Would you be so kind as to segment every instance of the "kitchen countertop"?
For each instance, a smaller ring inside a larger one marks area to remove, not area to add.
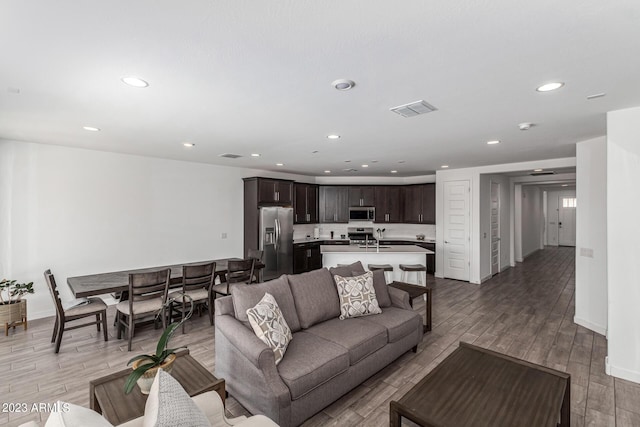
[[[410,253],[427,254],[431,254],[434,252],[421,247],[413,245],[382,245],[378,248],[377,246],[370,246],[366,248],[362,247],[359,245],[320,245],[321,253],[364,253],[368,254],[383,253],[401,253],[406,254]]]
[[[302,238],[294,239],[293,243],[296,244],[302,243],[317,242],[321,243],[325,241],[342,242],[351,242],[347,239],[336,238],[332,239],[328,236],[324,236],[317,239],[313,238]],[[418,240],[414,237],[386,237],[386,236],[379,240],[386,241],[390,240],[395,241],[402,241],[416,243],[435,243],[435,239],[431,238],[425,238],[425,240]]]

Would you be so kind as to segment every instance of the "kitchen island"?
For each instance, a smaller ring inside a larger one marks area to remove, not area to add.
[[[322,254],[323,262],[323,266],[328,268],[337,266],[339,264],[350,264],[359,260],[365,269],[367,269],[368,264],[390,264],[394,269],[393,273],[389,273],[391,280],[401,281],[402,272],[399,268],[399,264],[419,264],[426,265],[426,256],[434,253],[433,251],[414,245],[382,245],[378,246],[372,245],[367,246],[361,245],[321,245],[320,249]],[[412,274],[410,282],[415,283],[415,274]]]

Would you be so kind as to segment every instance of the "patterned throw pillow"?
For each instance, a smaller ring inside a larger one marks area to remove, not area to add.
[[[367,272],[365,274],[353,277],[343,277],[339,275],[334,276],[340,300],[340,310],[341,312],[340,319],[344,319],[382,313],[375,292],[373,285],[373,272]]]
[[[260,302],[253,307],[246,310],[249,322],[257,337],[273,350],[275,357],[276,366],[281,361],[292,338],[292,333],[274,297],[270,293],[266,293]]]
[[[142,423],[143,427],[209,427],[211,424],[205,415],[182,387],[178,381],[169,374],[159,368],[158,370],[145,405],[145,410]]]

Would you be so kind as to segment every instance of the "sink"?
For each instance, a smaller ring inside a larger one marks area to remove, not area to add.
[[[366,245],[360,245],[359,248],[368,249],[372,249],[381,248],[379,249],[387,248],[391,248],[391,246],[382,245],[378,246],[374,245],[364,246]]]

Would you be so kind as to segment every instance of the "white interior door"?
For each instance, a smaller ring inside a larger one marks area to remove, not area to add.
[[[561,196],[559,201],[558,233],[558,244],[562,246],[575,246],[576,242],[576,219],[577,199],[574,197]]]
[[[490,215],[491,221],[490,239],[491,249],[491,275],[499,274],[500,268],[500,184],[495,182],[491,182],[491,202],[490,200],[491,211]]]
[[[468,179],[460,181],[450,181],[444,182],[444,242],[444,277],[467,281],[469,281],[470,224],[470,188]]]

